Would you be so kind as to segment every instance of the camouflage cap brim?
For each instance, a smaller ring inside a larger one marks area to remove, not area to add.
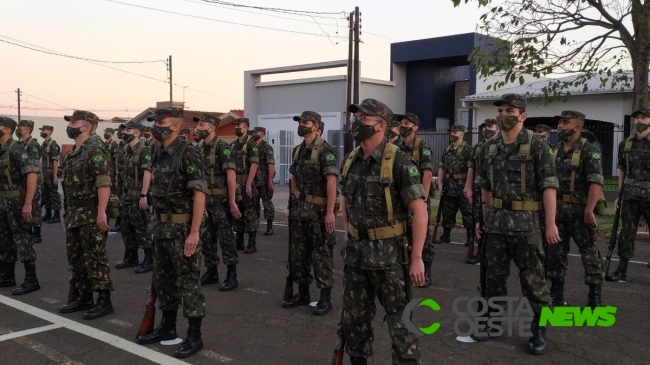
[[[639,115],[644,115],[650,117],[650,108],[641,108],[641,109],[634,111],[631,115],[632,118],[634,118]]]

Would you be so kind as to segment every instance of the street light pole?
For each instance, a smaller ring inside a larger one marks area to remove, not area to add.
[[[189,87],[187,86],[183,86],[183,102],[185,102],[185,88]]]

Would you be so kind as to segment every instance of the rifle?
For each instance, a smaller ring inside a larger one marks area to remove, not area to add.
[[[622,209],[623,200],[624,184],[620,189],[618,198],[619,208],[615,210],[615,214],[610,239],[608,246],[608,252],[606,256],[606,261],[605,276],[609,275],[611,260],[616,244],[617,239],[618,227],[620,219],[620,213]]]
[[[140,325],[138,329],[136,337],[139,337],[148,334],[152,332],[154,325],[156,308],[155,310],[155,304],[157,297],[152,277],[151,287],[149,292],[150,296],[149,300],[145,303],[145,311]]]
[[[338,326],[337,330],[338,340],[335,346],[334,351],[333,357],[330,365],[343,365],[343,361],[345,345],[345,340],[342,323],[343,319],[343,309],[341,309],[341,321]]]
[[[476,203],[477,197],[473,196],[473,211],[471,223],[472,225],[472,229],[475,229],[477,220],[476,215],[478,214],[477,209],[482,209],[482,208],[479,202],[478,208],[476,207]],[[474,257],[474,245],[477,237],[473,237],[473,238],[469,245],[466,257],[466,262],[467,262],[472,258]],[[480,196],[478,199],[479,199],[480,202]]]
[[[288,222],[289,235],[288,254],[288,259],[287,263],[288,273],[286,279],[284,292],[283,297],[283,301],[286,301],[293,297],[293,286],[291,265],[290,260],[291,262],[291,236],[292,238],[291,229],[291,211],[293,191],[292,190],[291,181],[290,184],[290,190],[288,212],[289,217]]]
[[[79,295],[79,291],[76,287],[76,282],[72,281],[70,283],[68,296],[67,301],[67,303],[68,305],[72,303]]]
[[[443,207],[444,195],[443,196],[441,191],[441,193],[440,202],[438,208],[435,225],[433,233],[433,238],[435,241],[437,234],[438,228],[440,224]]]

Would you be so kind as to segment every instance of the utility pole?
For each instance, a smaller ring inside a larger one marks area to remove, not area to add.
[[[351,120],[352,114],[347,109],[347,108],[352,102],[353,67],[354,34],[354,17],[355,13],[351,11],[349,19],[349,39],[347,73],[347,83],[346,109],[346,118],[344,130],[343,141],[344,153],[347,154],[352,150],[353,144],[353,140],[351,134]]]
[[[17,92],[17,100],[18,118],[18,122],[20,122],[21,118],[21,103],[20,105],[21,99],[21,92],[19,87],[16,92]]]
[[[346,111],[349,104],[359,104],[360,76],[359,49],[360,41],[360,33],[361,23],[359,7],[355,7],[355,11],[350,13],[350,20],[349,25],[350,29],[349,34],[348,67],[347,99]],[[351,133],[351,119],[352,115],[348,112],[345,127],[344,146],[345,155],[353,150],[354,144]]]
[[[359,7],[355,7],[355,13],[354,42],[354,88],[353,103],[358,104],[359,102],[360,74],[359,54],[360,34],[361,23]]]
[[[170,54],[168,61],[169,77],[170,97],[170,106],[172,106],[173,100],[173,91],[172,72],[172,57]]]

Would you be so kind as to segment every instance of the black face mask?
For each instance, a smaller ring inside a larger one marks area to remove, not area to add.
[[[386,134],[387,140],[391,140],[393,138],[398,136],[398,134],[393,131],[394,130],[388,129],[386,132]]]
[[[360,143],[374,136],[378,132],[374,128],[376,124],[371,126],[369,125],[364,125],[355,122],[352,126],[352,133],[353,137],[356,141]]]
[[[183,140],[186,140],[187,137],[185,136],[180,136],[179,138]]]
[[[210,131],[208,130],[197,130],[199,129],[195,130],[195,138],[198,142],[199,141],[206,139],[210,134]]]
[[[149,137],[150,139],[151,135],[150,133],[146,133],[145,132],[144,137],[148,139]]]
[[[154,125],[152,128],[152,133],[155,139],[162,142],[163,141],[167,139],[172,133],[170,127],[162,127]]]
[[[80,129],[81,127],[76,128],[68,127],[66,128],[66,132],[69,138],[74,140],[75,139],[82,133]]]
[[[235,135],[238,137],[240,137],[244,135],[244,133],[242,129],[243,128],[238,127],[236,128],[235,129]]]
[[[104,134],[104,138],[107,140],[111,138],[112,137],[108,134]]]
[[[118,132],[118,138],[123,140],[124,138],[125,133],[123,132]]]
[[[298,130],[297,132],[300,137],[303,137],[312,132],[311,127],[305,126],[300,125],[299,127],[298,125]]]
[[[47,138],[47,134],[45,133],[40,133],[40,136],[43,138]]]
[[[257,141],[261,139],[262,137],[259,135],[253,134],[252,137],[254,141]]]
[[[496,131],[488,129],[483,129],[482,132],[482,134],[485,139],[489,139],[496,134]]]
[[[413,127],[409,127],[401,126],[399,128],[400,132],[400,136],[403,138],[407,138],[413,131]]]
[[[129,143],[133,140],[135,136],[132,134],[127,134],[125,133],[122,139],[124,140],[124,142],[128,144]]]

